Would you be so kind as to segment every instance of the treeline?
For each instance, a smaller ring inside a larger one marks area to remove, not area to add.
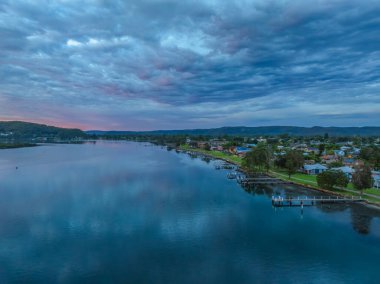
[[[11,149],[16,148],[33,147],[38,145],[34,143],[0,143],[0,149]]]
[[[376,170],[380,170],[380,147],[376,146],[369,146],[363,148],[360,153],[359,158],[367,162],[370,166]]]
[[[251,172],[258,172],[269,171],[271,167],[283,168],[287,171],[289,178],[299,170],[304,164],[304,157],[302,152],[295,150],[291,150],[287,151],[285,155],[274,157],[272,148],[266,144],[259,144],[244,156],[243,161],[243,166]]]
[[[242,127],[226,127],[206,129],[167,130],[147,131],[138,132],[126,131],[89,131],[91,134],[96,133],[100,135],[107,135],[111,133],[119,135],[130,134],[139,135],[137,134],[146,135],[177,135],[198,136],[200,135],[216,137],[225,135],[232,136],[251,137],[256,136],[275,136],[279,135],[300,136],[314,136],[318,135],[323,136],[323,135],[336,136],[349,136],[351,137],[356,135],[363,136],[380,136],[380,127],[305,127],[283,126],[246,127],[240,126]]]
[[[26,122],[14,121],[8,122],[0,122],[0,129],[1,139],[24,140],[40,138],[56,139],[65,140],[77,138],[84,138],[88,136],[80,129],[72,129],[62,128],[40,124]]]

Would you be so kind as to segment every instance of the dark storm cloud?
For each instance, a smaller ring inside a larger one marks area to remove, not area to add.
[[[380,40],[378,34],[380,27],[380,4],[376,1],[250,1],[246,0],[234,1],[199,0],[195,1],[95,1],[50,1],[1,1],[0,10],[0,119],[28,119],[94,128],[127,128],[132,129],[202,127],[229,125],[285,124],[306,125],[377,125],[380,118]]]

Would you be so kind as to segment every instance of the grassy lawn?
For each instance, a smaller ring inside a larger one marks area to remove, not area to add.
[[[317,186],[316,177],[317,176],[303,174],[301,173],[295,173],[297,174],[292,175],[290,179],[290,181],[292,181],[306,185]],[[289,180],[287,172],[285,170],[273,169],[271,171],[272,175],[273,174],[284,179],[285,179]]]
[[[366,193],[375,195],[380,196],[380,189],[375,188],[371,188],[363,191],[365,192],[363,193]],[[347,187],[348,189],[355,190],[355,189],[352,183],[349,183]]]
[[[380,189],[374,188],[370,188],[372,189],[368,189],[364,191],[366,193],[375,195],[380,196]]]
[[[216,158],[224,159],[224,160],[232,162],[240,166],[242,162],[242,158],[239,157],[231,154],[227,154],[219,151],[208,151],[203,149],[195,148],[191,148],[187,145],[182,145],[181,144],[180,149],[188,151],[192,151],[208,155],[213,157]]]

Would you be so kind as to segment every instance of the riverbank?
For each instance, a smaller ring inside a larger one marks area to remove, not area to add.
[[[0,149],[12,149],[21,148],[30,147],[34,147],[38,146],[38,144],[32,143],[0,143]]]
[[[343,197],[349,197],[353,196],[357,197],[361,196],[359,192],[344,188],[340,188],[335,190],[328,190],[318,187],[317,183],[310,179],[301,179],[293,176],[290,178],[286,175],[274,170],[270,170],[268,173],[269,176],[288,182],[291,182],[292,184],[304,187],[331,195]],[[248,175],[249,175],[249,171],[242,167],[242,158],[226,154],[219,151],[209,151],[202,149],[185,147],[181,145],[179,149],[183,151],[190,151],[194,152],[199,153],[208,157],[222,160],[231,163],[240,167],[241,171]],[[368,205],[376,206],[378,209],[380,206],[380,196],[378,197],[364,193],[363,193],[362,197],[364,197],[365,201]]]

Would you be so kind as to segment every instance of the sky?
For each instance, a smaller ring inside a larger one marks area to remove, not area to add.
[[[280,125],[311,126],[380,126],[380,1],[296,0],[115,0],[0,0],[0,120],[22,120],[66,127],[77,127],[82,129],[135,130],[206,128],[226,126],[257,126]]]

